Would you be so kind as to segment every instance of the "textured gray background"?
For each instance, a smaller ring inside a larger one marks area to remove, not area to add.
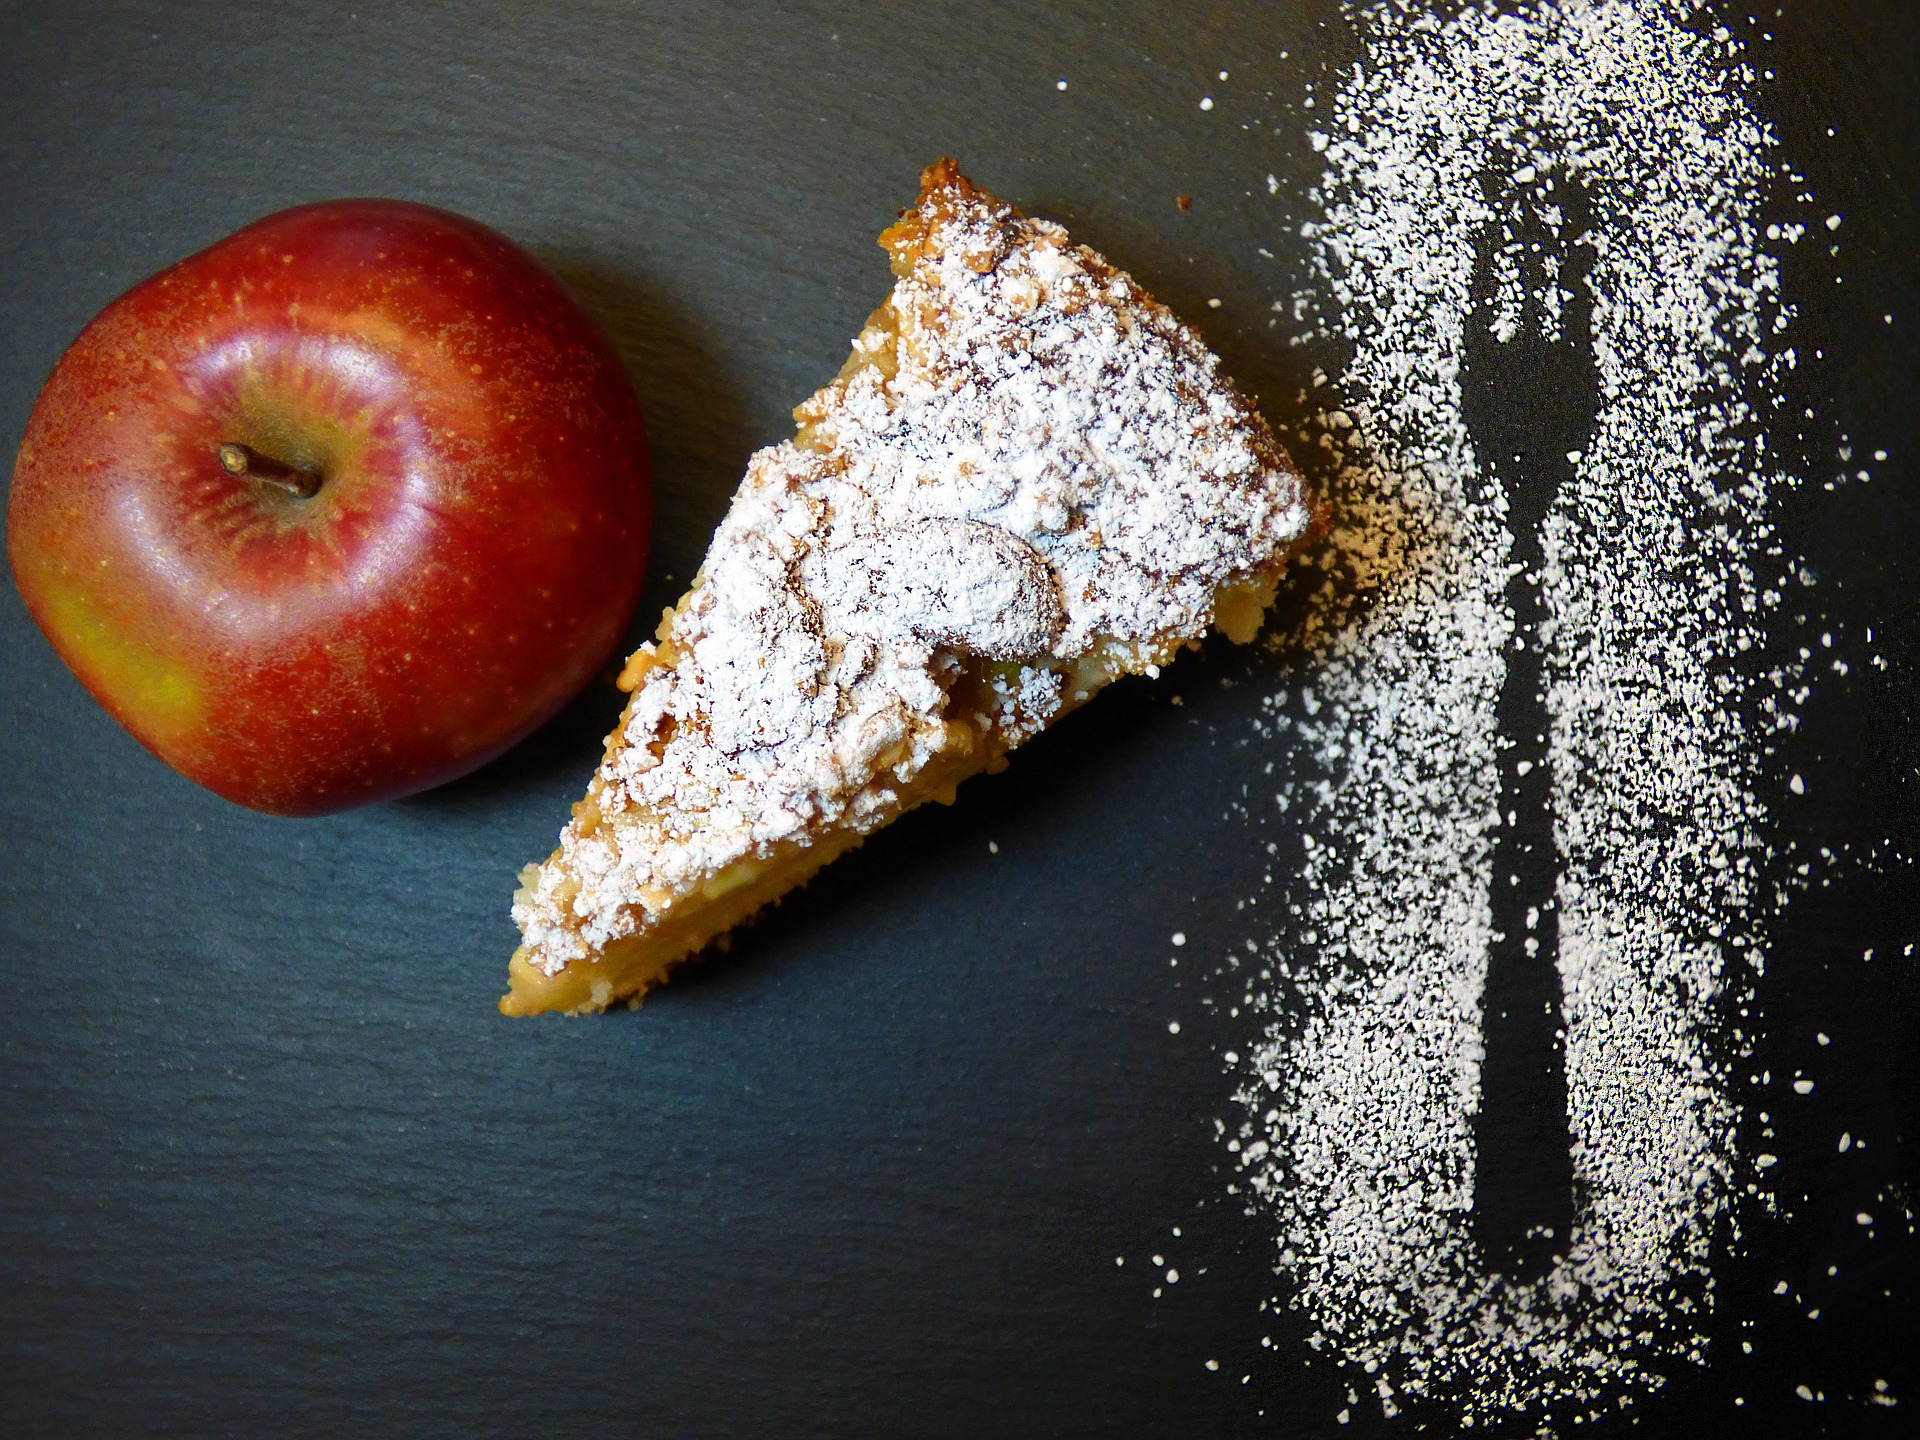
[[[1113,694],[945,811],[912,817],[645,1007],[585,1024],[498,1019],[513,871],[547,850],[619,704],[598,688],[514,754],[442,793],[318,822],[279,822],[232,808],[162,769],[90,703],[0,586],[0,1431],[10,1435],[256,1434],[1053,1435],[1334,1434],[1345,1390],[1287,1320],[1259,1317],[1269,1241],[1220,1195],[1211,1116],[1226,1113],[1216,1031],[1166,962],[1168,932],[1186,930],[1197,958],[1238,937],[1233,905],[1257,875],[1236,803],[1262,665],[1217,649]],[[1200,327],[1277,421],[1290,421],[1301,358],[1265,322],[1303,261],[1290,213],[1312,180],[1299,97],[1351,52],[1331,4],[1191,5],[0,4],[0,441],[10,453],[45,373],[94,311],[140,278],[269,210],[330,195],[400,195],[474,214],[546,256],[616,336],[654,428],[659,521],[646,616],[688,578],[750,449],[787,433],[786,409],[832,373],[888,278],[874,239],[936,154],[1104,250]],[[1870,486],[1802,496],[1788,521],[1822,575],[1821,616],[1898,662],[1822,689],[1782,770],[1817,780],[1788,823],[1807,846],[1920,841],[1915,725],[1914,210],[1919,43],[1909,5],[1799,1],[1775,25],[1773,108],[1790,152],[1847,224],[1843,287],[1815,262],[1788,275],[1829,355],[1808,377],[1812,471],[1827,474],[1839,431],[1895,452]],[[1744,1434],[1896,1435],[1911,1415],[1844,1400],[1910,1365],[1914,1280],[1910,1200],[1916,972],[1891,958],[1920,932],[1912,873],[1889,865],[1798,903],[1766,993],[1773,1069],[1807,1064],[1816,1027],[1836,1037],[1828,1083],[1780,1124],[1790,1215],[1753,1214],[1724,1266],[1715,1363],[1643,1410],[1639,1434],[1724,1433],[1742,1393]],[[1139,1256],[1176,1255],[1184,1280],[1154,1301]],[[1873,1142],[1843,1166],[1830,1151],[1842,1127]],[[1770,1293],[1784,1275],[1816,1297],[1794,1308]],[[1869,1245],[1852,1214],[1872,1207],[1887,1221]],[[1825,1385],[1824,1407],[1793,1398],[1795,1378]]]

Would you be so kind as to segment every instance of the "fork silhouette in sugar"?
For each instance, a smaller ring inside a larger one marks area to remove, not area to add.
[[[1546,558],[1543,531],[1558,493],[1592,438],[1598,402],[1598,381],[1591,348],[1590,248],[1583,241],[1591,206],[1583,188],[1564,174],[1515,166],[1503,186],[1488,176],[1492,216],[1476,239],[1473,308],[1468,318],[1461,378],[1463,412],[1490,499],[1504,499],[1514,572],[1505,589],[1514,627],[1495,715],[1500,735],[1499,810],[1489,897],[1492,929],[1484,994],[1480,1109],[1475,1119],[1476,1165],[1474,1232],[1487,1268],[1513,1276],[1537,1275],[1565,1250],[1576,1207],[1567,1107],[1556,890],[1560,871],[1554,832],[1554,784],[1542,572]]]

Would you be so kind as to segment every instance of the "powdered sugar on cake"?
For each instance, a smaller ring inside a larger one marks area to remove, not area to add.
[[[1074,662],[1099,653],[1110,671],[1147,669],[1210,628],[1221,587],[1272,573],[1308,530],[1311,514],[1297,473],[1196,336],[1095,253],[976,190],[944,162],[929,173],[919,209],[886,237],[901,273],[890,299],[855,343],[855,363],[799,410],[801,437],[757,452],[698,578],[657,645],[644,646],[626,672],[635,692],[583,809],[513,904],[531,962],[549,975],[637,930],[727,866],[811,836],[872,830],[898,813],[902,791],[938,759],[1018,744],[1087,696]]]

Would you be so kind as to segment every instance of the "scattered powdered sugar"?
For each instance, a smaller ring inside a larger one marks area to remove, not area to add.
[[[1318,432],[1338,525],[1318,559],[1329,580],[1306,605],[1291,690],[1272,696],[1264,729],[1288,735],[1311,764],[1276,796],[1303,849],[1277,861],[1293,922],[1229,964],[1264,1032],[1240,1046],[1235,1190],[1275,1227],[1284,1297],[1391,1415],[1407,1401],[1448,1403],[1464,1426],[1586,1419],[1662,1384],[1663,1359],[1702,1357],[1712,1231],[1749,1172],[1736,1152],[1731,1063],[1746,1047],[1742,1003],[1765,960],[1761,769],[1770,734],[1792,721],[1762,657],[1767,616],[1796,572],[1771,533],[1769,499],[1788,483],[1766,435],[1792,353],[1775,339],[1791,322],[1757,218],[1775,172],[1772,135],[1748,107],[1737,45],[1676,0],[1560,0],[1505,13],[1487,5],[1440,17],[1397,2],[1355,8],[1363,53],[1334,102],[1315,226],[1323,294],[1295,297],[1296,316],[1321,306],[1326,336],[1352,348]],[[1503,1178],[1478,1169],[1489,957],[1513,938],[1524,924],[1527,956],[1557,969],[1572,1220],[1535,1274],[1481,1243],[1474,1212]],[[1553,408],[1556,396],[1478,397],[1465,370],[1530,334],[1545,355],[1582,337],[1589,401],[1563,451],[1527,463],[1560,476],[1534,519],[1490,450],[1507,406]],[[1533,794],[1552,853],[1545,891],[1518,919],[1514,797]],[[1539,677],[1530,694],[1503,690],[1523,661]],[[1514,713],[1538,714],[1538,734],[1503,730]]]
[[[799,409],[800,437],[757,453],[696,581],[656,646],[644,646],[625,674],[635,694],[583,808],[513,905],[532,962],[548,974],[648,925],[726,866],[836,831],[864,833],[894,817],[916,779],[969,772],[1032,735],[1116,674],[1151,668],[1210,628],[1222,589],[1271,582],[1311,520],[1300,477],[1196,336],[1097,254],[974,189],[946,162],[930,171],[920,207],[888,234],[900,279],[859,338],[843,375]]]

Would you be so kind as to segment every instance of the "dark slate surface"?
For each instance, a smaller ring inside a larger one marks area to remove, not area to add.
[[[1288,1320],[1257,1322],[1269,1241],[1221,1196],[1211,1119],[1225,1107],[1216,1033],[1165,961],[1170,930],[1218,948],[1256,872],[1230,806],[1247,776],[1248,660],[1217,650],[1115,693],[944,811],[913,816],[639,1012],[578,1024],[497,1018],[513,871],[548,848],[619,701],[598,689],[510,757],[442,793],[318,822],[281,822],[234,809],[163,770],[91,704],[0,586],[0,1432],[9,1435],[1329,1435],[1345,1394]],[[0,6],[0,439],[10,451],[53,360],[99,306],[149,273],[271,209],[336,194],[402,195],[475,214],[548,257],[617,337],[654,425],[660,521],[647,614],[684,584],[751,448],[786,433],[785,409],[832,372],[887,279],[872,238],[940,152],[1027,208],[1066,220],[1201,327],[1274,416],[1288,417],[1300,361],[1263,323],[1303,255],[1284,212],[1312,177],[1297,100],[1351,45],[1333,4],[1106,5],[234,4]],[[1884,862],[1796,901],[1764,997],[1771,1028],[1758,1062],[1787,1075],[1829,1034],[1818,1094],[1777,1117],[1786,1213],[1753,1215],[1721,1268],[1717,1358],[1642,1411],[1641,1433],[1904,1435],[1912,1423],[1914,1038],[1920,909],[1912,870]],[[1895,661],[1822,687],[1783,766],[1815,781],[1787,822],[1803,845],[1920,847],[1914,363],[1918,27],[1901,0],[1797,0],[1774,25],[1772,105],[1789,152],[1848,224],[1843,287],[1814,261],[1789,277],[1828,353],[1808,381],[1814,473],[1828,472],[1840,432],[1893,452],[1870,486],[1804,493],[1789,520],[1822,579],[1812,620]],[[1114,1259],[1176,1244],[1186,1278],[1162,1299]],[[1894,1379],[1899,1410],[1860,1405],[1873,1377]],[[1870,1147],[1835,1156],[1841,1128]]]

